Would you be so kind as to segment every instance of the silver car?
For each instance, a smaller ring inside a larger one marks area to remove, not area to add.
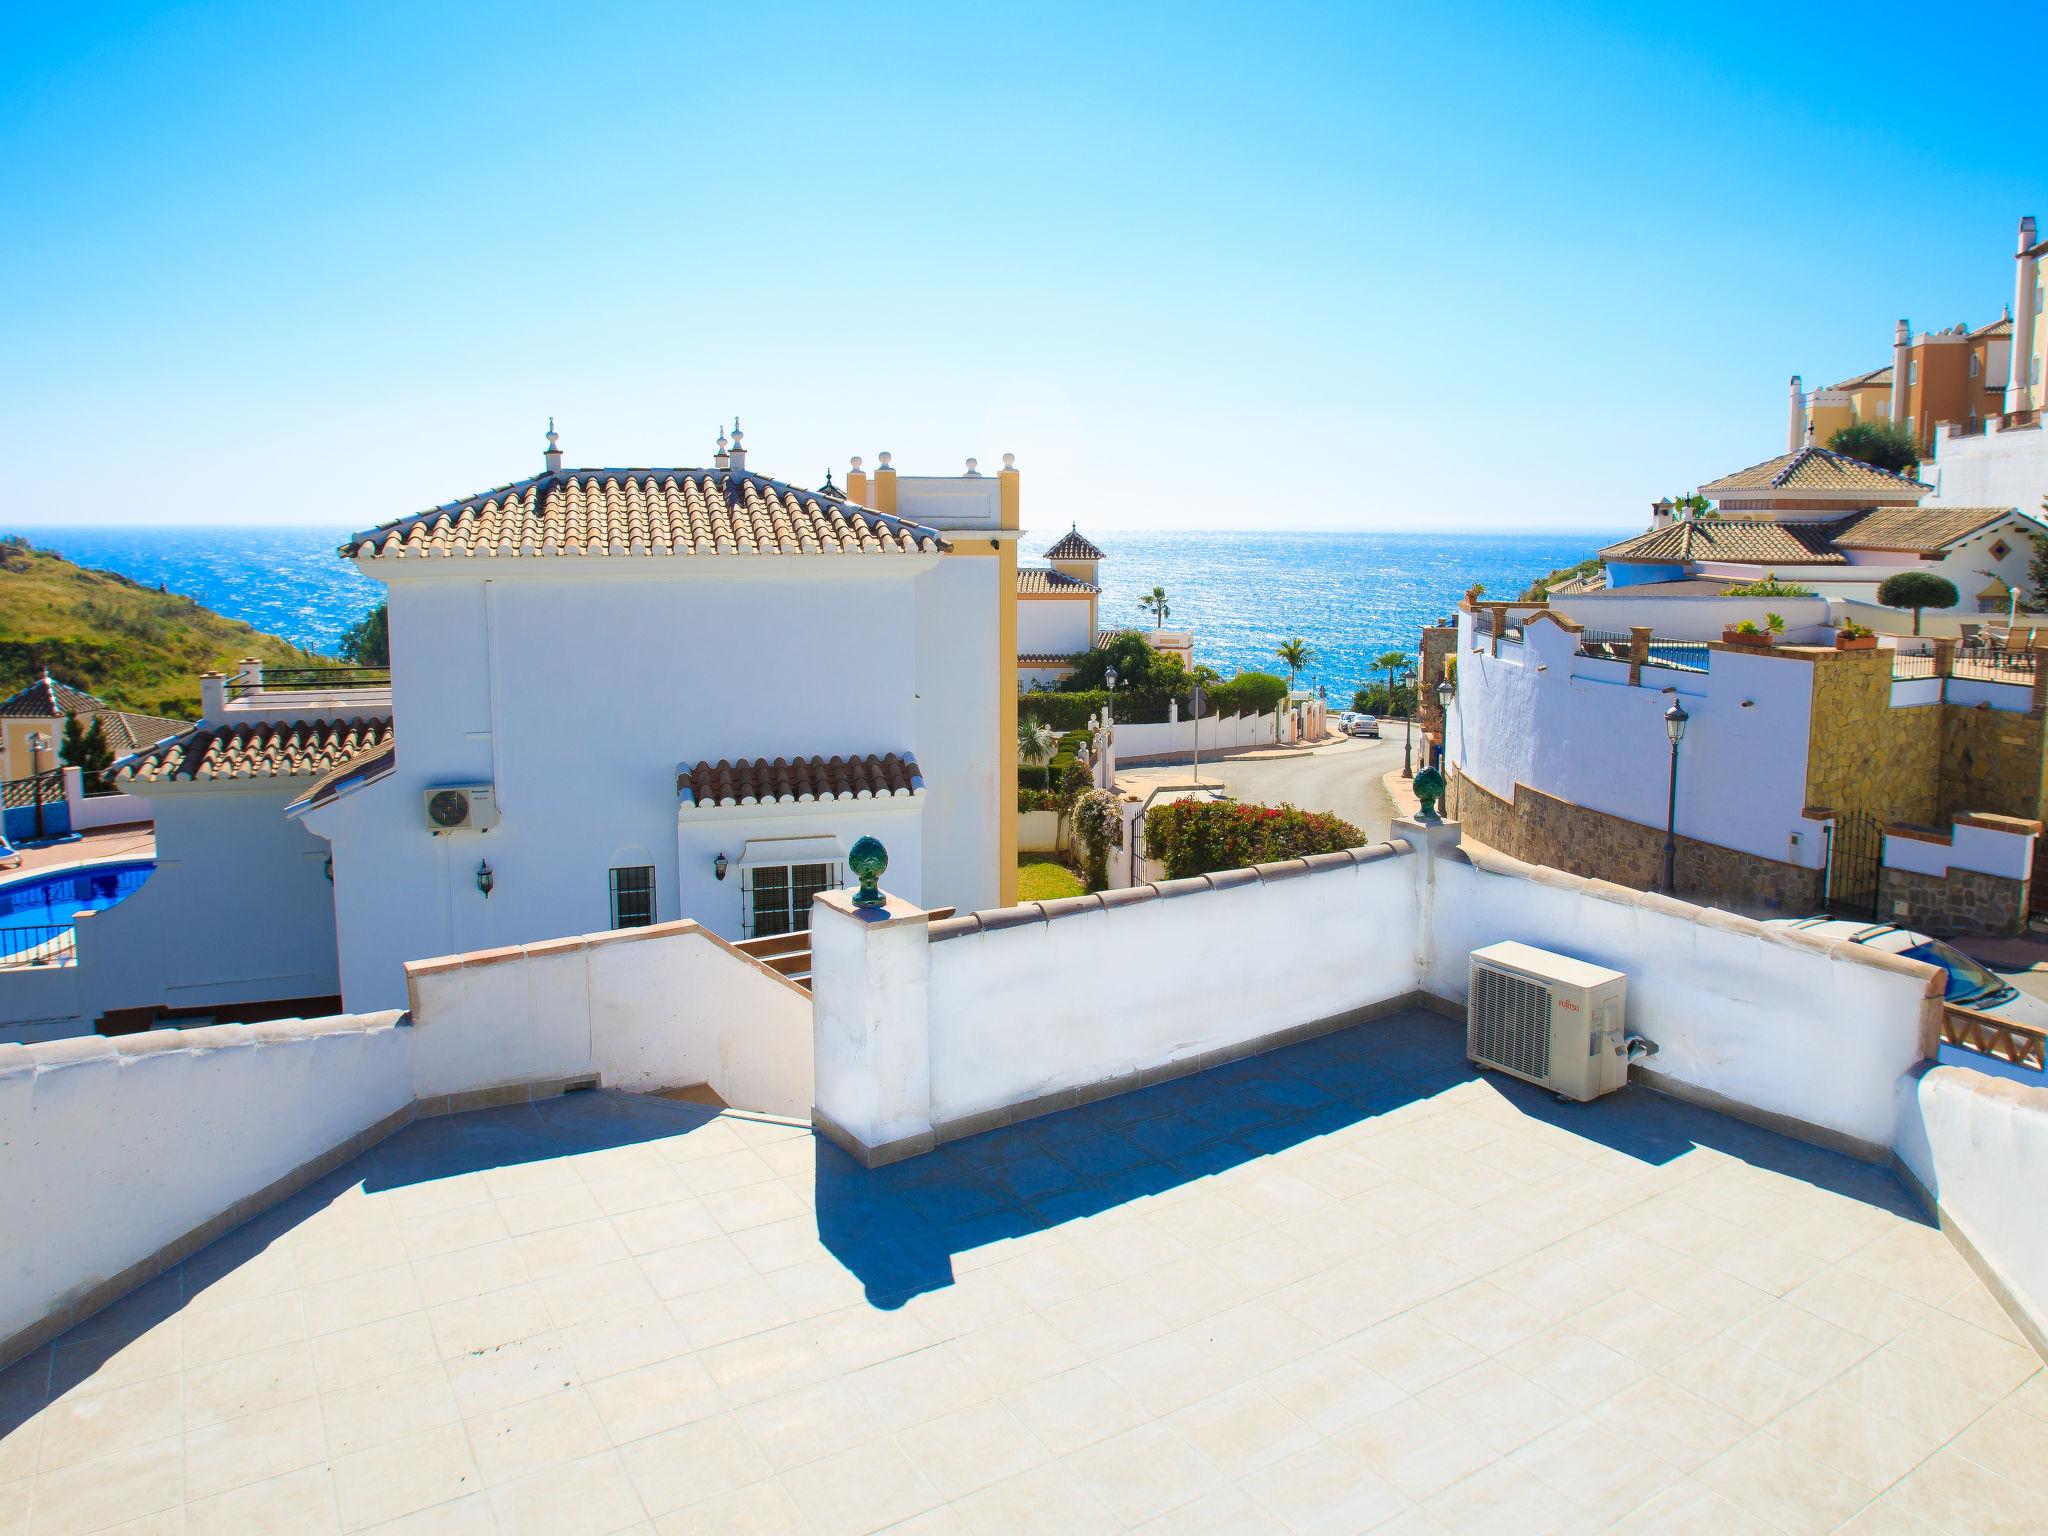
[[[1374,715],[1358,713],[1351,716],[1343,723],[1347,733],[1355,737],[1376,738],[1380,736],[1379,720]]]

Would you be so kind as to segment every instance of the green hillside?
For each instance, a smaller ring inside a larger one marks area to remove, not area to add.
[[[203,607],[190,597],[151,589],[116,573],[82,567],[16,537],[0,538],[0,698],[13,693],[47,665],[56,677],[126,709],[181,719],[198,717],[198,674],[209,669],[232,671],[235,660],[252,655],[277,664],[308,665],[331,661]]]

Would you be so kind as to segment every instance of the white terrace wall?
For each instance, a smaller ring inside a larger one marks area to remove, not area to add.
[[[1135,759],[1192,754],[1199,738],[1200,752],[1209,753],[1272,745],[1278,740],[1275,716],[1269,713],[1252,716],[1204,716],[1199,722],[1178,718],[1165,722],[1136,724],[1119,721],[1115,726],[1115,744],[1118,761],[1128,763]]]
[[[1995,1080],[1965,1067],[1930,1067],[1899,1079],[1896,1155],[1939,1208],[1943,1224],[1959,1237],[2031,1336],[2036,1348],[2048,1353],[2048,1217],[2044,1217],[2042,1191],[2048,1188],[2048,1089]]]
[[[1470,951],[1509,938],[1611,967],[1628,974],[1628,1029],[1657,1043],[1658,1053],[1636,1069],[1657,1084],[1718,1105],[1731,1104],[1783,1118],[1865,1158],[1882,1157],[1893,1139],[1895,1086],[1901,1074],[1936,1054],[1940,1025],[1940,991],[1931,966],[1660,896],[1521,863],[1489,851],[1467,848],[1438,861],[1431,958],[1422,985],[1435,995],[1462,1003],[1467,994]]]

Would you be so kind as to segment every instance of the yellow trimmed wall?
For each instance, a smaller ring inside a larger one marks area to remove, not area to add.
[[[995,552],[999,563],[997,589],[1000,614],[996,680],[999,778],[999,861],[1000,903],[1005,906],[1016,904],[1018,892],[1017,845],[1018,750],[1017,583],[1018,550],[1015,538],[1004,538]],[[998,473],[1001,528],[1014,532],[1021,528],[1020,475],[1015,468],[1006,468]]]

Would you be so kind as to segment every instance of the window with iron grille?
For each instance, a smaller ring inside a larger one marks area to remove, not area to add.
[[[652,866],[613,867],[610,871],[610,903],[611,925],[614,929],[651,926],[655,918],[654,870]]]
[[[812,898],[843,883],[839,863],[833,862],[752,865],[742,868],[743,923],[744,937],[752,938],[807,931],[811,926]]]

